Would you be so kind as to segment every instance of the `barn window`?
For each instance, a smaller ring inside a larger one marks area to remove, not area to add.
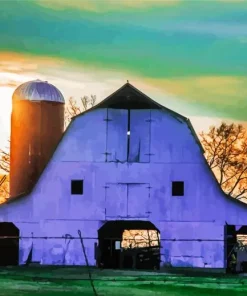
[[[173,181],[172,184],[172,196],[184,196],[184,182],[182,181]]]
[[[71,183],[71,194],[74,195],[83,195],[83,180],[72,180]]]

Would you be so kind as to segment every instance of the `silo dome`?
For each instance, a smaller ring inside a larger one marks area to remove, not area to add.
[[[14,91],[13,96],[12,95],[13,100],[17,100],[36,101],[45,101],[50,102],[63,103],[64,105],[65,101],[64,98],[62,94],[55,86],[51,84],[46,81],[37,80],[33,80],[22,84]]]

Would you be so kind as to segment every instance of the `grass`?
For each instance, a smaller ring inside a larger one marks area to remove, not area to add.
[[[229,295],[240,296],[246,295],[247,291],[247,278],[234,276],[214,276],[210,275],[200,276],[188,276],[171,274],[134,271],[106,270],[92,269],[92,273],[95,287],[99,296],[115,295],[120,296],[132,295],[137,296],[160,296],[164,295],[169,296],[215,296],[225,296]],[[0,269],[0,296],[4,295],[33,296],[31,295],[42,296],[56,296],[79,295],[88,296],[94,295],[90,283],[86,267],[56,267],[20,267]]]

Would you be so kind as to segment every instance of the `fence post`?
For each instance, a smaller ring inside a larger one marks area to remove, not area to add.
[[[81,231],[79,229],[78,232],[81,243],[84,255],[86,262],[87,267],[88,269],[88,273],[90,281],[90,283],[91,285],[95,296],[98,296],[97,292],[94,285],[90,269],[87,256],[86,253],[84,244],[83,239],[81,235]]]

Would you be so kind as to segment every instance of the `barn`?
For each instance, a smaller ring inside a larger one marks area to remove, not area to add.
[[[127,82],[122,87],[91,109],[73,118],[40,176],[29,192],[11,198],[0,206],[0,236],[14,236],[15,238],[0,241],[0,251],[8,250],[1,265],[25,264],[33,262],[45,265],[85,265],[87,259],[90,266],[102,265],[106,268],[120,268],[125,267],[146,268],[150,267],[161,268],[168,266],[177,267],[195,267],[227,270],[228,259],[237,235],[247,224],[247,205],[228,196],[220,188],[203,155],[204,151],[190,122],[187,118],[157,103]],[[140,237],[140,232],[153,235],[148,245],[134,246],[130,243],[123,249],[123,235],[126,231]],[[79,231],[84,240],[79,240]]]

